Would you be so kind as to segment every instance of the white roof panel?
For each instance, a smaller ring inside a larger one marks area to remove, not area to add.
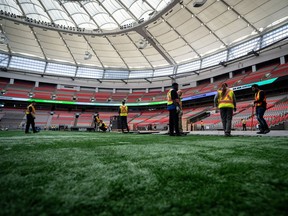
[[[110,0],[76,1],[71,2],[55,0],[19,0],[15,1],[5,0],[0,0],[0,30],[8,39],[10,45],[1,44],[0,50],[10,54],[16,53],[32,58],[41,58],[50,61],[68,62],[77,65],[101,68],[104,70],[113,68],[126,70],[131,68],[148,69],[152,70],[161,67],[171,67],[181,63],[200,59],[212,53],[220,52],[244,40],[255,38],[279,26],[288,24],[288,0],[282,0],[209,0],[201,7],[197,8],[193,7],[194,0],[184,0],[182,5],[177,2],[174,7],[168,8],[175,2],[168,0]],[[85,28],[84,36],[81,31],[65,30],[66,27]],[[142,49],[138,48],[138,43],[142,38],[147,42],[147,46]],[[90,59],[84,60],[84,55],[87,50],[92,55]],[[85,33],[96,29],[99,30],[92,36]],[[54,24],[59,24],[63,27],[48,28]],[[124,23],[126,29],[122,31]]]

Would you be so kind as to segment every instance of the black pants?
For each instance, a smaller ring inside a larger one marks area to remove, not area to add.
[[[129,129],[127,121],[127,116],[120,116],[120,120],[122,132],[124,132],[125,127],[129,133]]]
[[[174,130],[177,135],[179,135],[180,134],[179,129],[179,116],[175,108],[175,110],[174,110],[169,110],[169,135],[174,135]]]
[[[223,127],[225,134],[229,134],[231,133],[231,129],[233,113],[233,108],[220,108],[220,113]]]
[[[103,126],[102,126],[100,127],[99,128],[99,129],[105,132],[107,131],[107,128]]]
[[[25,133],[28,133],[29,132],[30,124],[32,127],[32,129],[34,133],[37,132],[35,128],[35,123],[34,118],[31,114],[27,114],[29,115],[26,115],[26,126]]]
[[[260,107],[256,107],[256,116],[259,123],[259,128],[261,132],[266,131],[264,130],[269,130],[269,128],[265,119],[264,118],[264,114],[266,110],[266,108]]]

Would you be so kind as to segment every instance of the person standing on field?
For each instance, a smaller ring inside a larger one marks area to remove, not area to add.
[[[201,119],[200,125],[201,123],[201,129],[199,130],[204,131],[205,130],[204,125],[204,123]]]
[[[38,132],[35,127],[35,120],[36,114],[35,105],[36,105],[35,101],[32,101],[30,105],[27,108],[25,112],[26,116],[26,124],[25,133],[28,134],[29,132],[30,124],[32,127],[33,133],[37,133]]]
[[[229,89],[227,83],[223,83],[220,91],[219,89],[216,95],[215,94],[214,103],[216,108],[216,112],[217,112],[219,107],[220,111],[220,114],[225,136],[231,136],[231,127],[232,125],[233,109],[235,113],[237,109],[236,106],[236,100],[235,95],[232,89]]]
[[[169,135],[172,136],[181,136],[179,129],[179,117],[178,113],[180,112],[179,97],[177,93],[178,89],[178,85],[177,83],[173,83],[172,85],[172,89],[169,90],[167,94],[167,108],[169,111]],[[174,133],[175,130],[175,135]]]
[[[118,110],[120,118],[121,126],[122,133],[124,133],[124,129],[126,128],[128,133],[129,131],[129,129],[127,121],[128,111],[128,106],[124,104],[126,103],[124,99],[122,102],[122,104],[119,108],[119,112]]]
[[[247,130],[246,125],[246,119],[241,119],[242,125],[242,130],[245,131]]]
[[[252,108],[256,107],[256,116],[259,123],[259,127],[260,131],[256,133],[258,134],[265,134],[270,132],[270,130],[266,121],[264,118],[264,114],[267,108],[266,95],[264,91],[259,89],[259,87],[257,84],[253,84],[252,86],[252,90],[255,94],[255,99],[253,103],[254,107]]]

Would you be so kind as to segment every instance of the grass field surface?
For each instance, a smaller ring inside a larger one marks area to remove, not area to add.
[[[288,137],[249,137],[196,136],[172,137],[163,135],[80,132],[58,132],[52,131],[25,135],[24,132],[0,132],[0,215],[126,215],[214,215],[265,215],[274,216],[288,215]]]

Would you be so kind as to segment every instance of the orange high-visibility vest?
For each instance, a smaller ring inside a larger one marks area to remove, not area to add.
[[[260,98],[260,92],[263,90],[259,90],[256,94],[255,92],[255,101],[258,101]],[[266,96],[265,94],[263,101],[264,102],[255,103],[256,106],[262,106],[262,103],[265,102],[266,104]]]

